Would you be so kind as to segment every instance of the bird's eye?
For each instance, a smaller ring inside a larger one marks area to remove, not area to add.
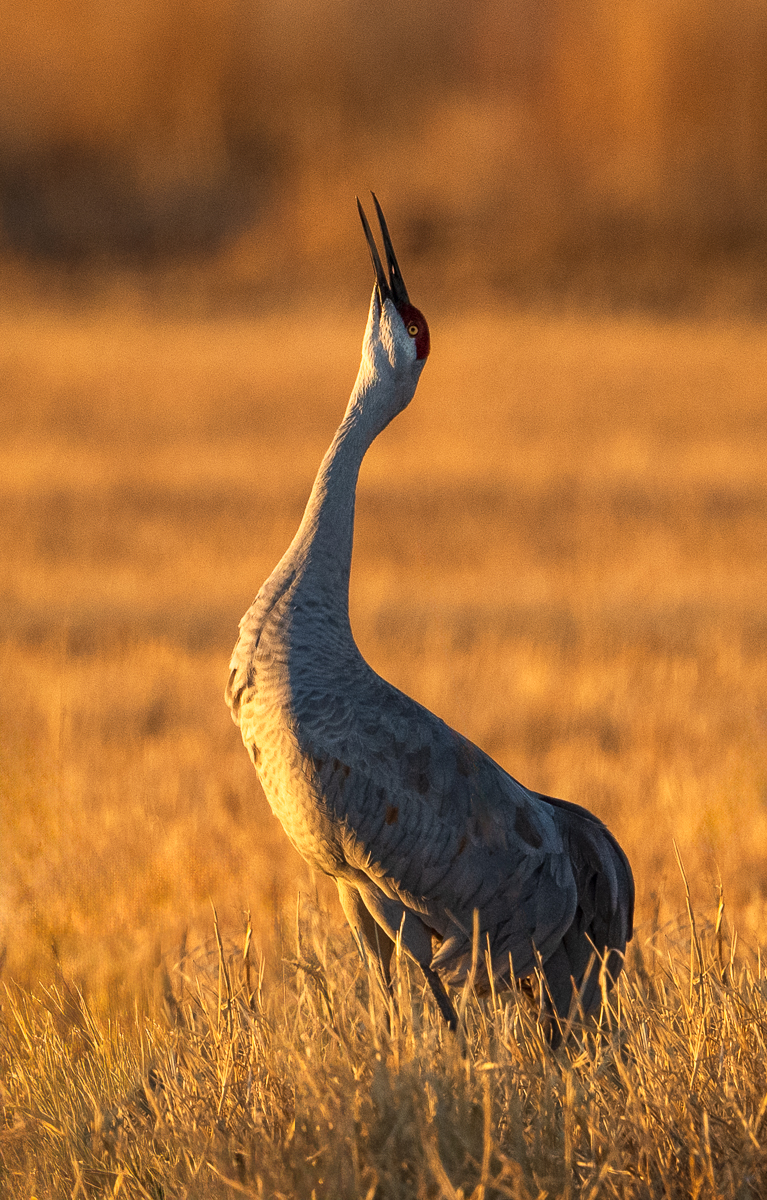
[[[418,325],[415,323],[410,323],[407,327],[407,331],[410,336],[413,337],[417,336],[419,329]]]

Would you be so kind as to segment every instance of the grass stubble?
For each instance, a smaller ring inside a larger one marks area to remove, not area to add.
[[[433,321],[435,352],[413,405],[377,442],[361,474],[352,594],[354,633],[372,665],[486,748],[525,783],[592,807],[619,835],[638,877],[638,925],[626,972],[594,1028],[552,1055],[518,993],[461,997],[461,1036],[450,1039],[403,961],[396,975],[398,1002],[387,1027],[326,881],[311,879],[269,814],[220,697],[238,619],[294,532],[316,466],[353,382],[361,322],[337,314],[187,323],[124,314],[60,316],[2,316],[1,554],[4,562],[0,691],[3,860],[0,907],[6,989],[2,995],[0,1189],[14,1200],[78,1195],[323,1197],[760,1196],[766,1191],[765,975],[759,951],[767,845],[765,814],[767,454],[767,337],[759,327],[482,314]]]
[[[529,1197],[760,1196],[767,1178],[762,1137],[767,1103],[765,980],[761,964],[740,964],[732,943],[724,949],[720,923],[701,935],[692,921],[688,943],[660,934],[632,958],[630,971],[606,1000],[597,1027],[578,1031],[556,1055],[549,1050],[527,1002],[514,990],[479,1000],[468,985],[460,998],[461,1023],[457,1036],[448,1033],[403,960],[398,959],[388,1026],[376,990],[370,990],[349,943],[318,909],[305,905],[291,956],[282,960],[282,980],[265,989],[262,968],[253,962],[249,922],[240,948],[226,948],[215,924],[218,955],[187,955],[163,976],[162,1002],[153,1018],[100,1019],[68,980],[32,993],[10,986],[4,998],[3,1046],[6,1121],[2,1141],[4,1184],[7,1196],[54,1195],[341,1197]]]

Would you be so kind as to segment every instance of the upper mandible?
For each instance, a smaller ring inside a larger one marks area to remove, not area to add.
[[[425,361],[430,351],[430,336],[428,324],[423,314],[411,302],[395,254],[385,218],[377,197],[371,192],[375,205],[383,240],[388,274],[384,268],[370,227],[359,199],[357,205],[373,263],[376,279],[376,291],[379,307],[382,312],[388,299],[400,317],[407,334],[414,341],[417,360]]]

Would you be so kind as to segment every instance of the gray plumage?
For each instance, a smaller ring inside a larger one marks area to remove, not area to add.
[[[389,959],[396,938],[422,970],[449,1025],[457,1019],[444,985],[461,985],[471,967],[474,912],[478,912],[480,939],[476,984],[487,984],[486,947],[496,977],[524,979],[542,965],[545,981],[544,1017],[567,1018],[576,986],[584,1012],[599,1005],[599,958],[605,958],[609,977],[617,977],[632,929],[634,887],[628,860],[607,828],[585,809],[525,789],[485,753],[374,672],[362,658],[350,629],[348,603],[356,482],[363,455],[378,433],[411,401],[429,350],[428,326],[422,314],[410,304],[378,202],[388,275],[360,207],[376,274],[358,377],[343,419],[322,462],[298,532],[241,623],[226,696],[270,805],[294,846],[312,867],[335,878],[344,912],[384,987],[388,983]]]

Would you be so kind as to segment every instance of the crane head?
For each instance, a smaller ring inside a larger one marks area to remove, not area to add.
[[[408,335],[414,342],[417,360],[425,362],[430,350],[430,338],[428,325],[424,316],[410,301],[397,261],[383,212],[375,194],[371,193],[374,202],[383,240],[388,273],[384,270],[372,232],[359,199],[357,205],[371,256],[376,278],[376,290],[381,310],[386,300],[390,300],[400,317]]]

